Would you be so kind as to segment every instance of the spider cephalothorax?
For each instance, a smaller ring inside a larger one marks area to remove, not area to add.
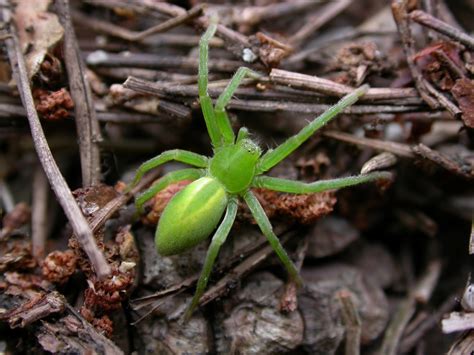
[[[166,151],[144,163],[139,168],[132,185],[136,184],[146,172],[168,161],[174,160],[196,167],[169,172],[136,199],[137,209],[141,210],[144,203],[161,190],[172,183],[184,180],[195,180],[174,196],[164,210],[157,227],[155,239],[158,252],[162,255],[171,255],[180,253],[194,246],[205,239],[217,228],[211,241],[205,261],[192,302],[188,309],[187,316],[192,313],[205,289],[216,257],[235,220],[239,198],[243,199],[248,206],[256,222],[292,278],[297,284],[301,282],[298,272],[273,231],[269,219],[250,188],[258,187],[283,192],[301,194],[319,192],[351,186],[379,179],[391,178],[389,172],[378,172],[330,180],[325,180],[308,183],[266,176],[263,174],[283,160],[324,125],[344,109],[357,101],[366,91],[368,87],[364,86],[355,90],[343,98],[334,106],[312,121],[299,132],[274,149],[266,151],[263,155],[259,146],[249,138],[246,128],[242,128],[236,138],[224,108],[245,76],[257,78],[261,75],[243,67],[239,68],[227,87],[219,97],[214,106],[207,92],[208,78],[207,60],[208,56],[208,43],[216,30],[216,23],[211,23],[200,42],[199,78],[198,82],[201,107],[213,148],[214,156],[209,158],[192,152],[181,150]]]
[[[251,184],[254,178],[256,171],[256,166],[261,154],[261,150],[254,142],[247,138],[244,138],[234,144],[223,147],[219,149],[211,160],[209,170],[210,175],[216,178],[219,182],[223,184],[227,192],[231,194],[239,193],[246,190]]]

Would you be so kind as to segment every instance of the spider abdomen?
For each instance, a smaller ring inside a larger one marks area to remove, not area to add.
[[[200,242],[208,237],[216,227],[220,220],[227,205],[228,201],[226,191],[220,182],[214,178],[210,177],[203,177],[193,182],[175,195],[167,205],[159,221],[155,236],[155,241],[158,253],[164,256],[178,254],[196,245]]]

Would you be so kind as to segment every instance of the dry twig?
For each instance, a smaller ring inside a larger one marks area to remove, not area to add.
[[[75,117],[79,145],[79,149],[81,157],[82,181],[83,186],[90,186],[98,184],[101,178],[100,163],[100,154],[98,144],[101,140],[100,128],[97,120],[89,84],[86,77],[83,63],[70,17],[69,4],[69,0],[58,0],[56,3],[60,21],[64,29],[64,47],[65,63],[68,74],[69,84],[71,95],[74,101]]]
[[[383,342],[379,350],[379,354],[394,355],[397,353],[403,333],[405,329],[416,310],[417,303],[421,294],[423,295],[422,301],[425,302],[430,298],[440,274],[439,264],[439,260],[433,260],[428,266],[426,271],[415,284],[407,297],[400,304],[391,321],[386,330]]]
[[[128,41],[134,42],[138,42],[142,41],[148,37],[155,34],[167,31],[184,23],[201,15],[203,10],[203,5],[199,5],[182,14],[176,16],[164,22],[140,32],[131,31],[122,27],[84,15],[79,12],[73,12],[73,19],[94,30],[100,32]]]
[[[48,210],[47,206],[48,204],[49,186],[48,181],[42,167],[38,166],[35,170],[33,181],[32,194],[32,215],[31,219],[32,231],[32,253],[36,260],[42,260],[45,255],[45,248],[47,237],[47,224]]]
[[[5,40],[6,45],[14,79],[17,84],[23,104],[25,108],[30,126],[32,136],[37,154],[54,192],[66,215],[77,238],[90,260],[98,277],[102,278],[110,274],[110,268],[106,261],[104,256],[97,246],[90,228],[80,209],[77,204],[52,155],[42,128],[35,108],[23,55],[20,48],[15,27],[10,22],[10,11],[7,3],[2,0],[4,8],[2,12],[4,21],[10,24],[10,29],[11,37]]]
[[[350,5],[352,2],[352,0],[339,0],[341,1],[330,2],[318,12],[308,18],[307,21],[289,40],[290,43],[295,46],[299,46],[316,31],[331,20]]]
[[[359,313],[353,299],[353,294],[345,289],[338,292],[337,295],[338,299],[342,306],[341,311],[342,318],[345,326],[346,331],[345,352],[346,355],[360,355],[360,341],[362,329],[361,328],[361,321]]]
[[[456,105],[440,92],[430,83],[424,78],[420,70],[414,61],[415,53],[412,34],[410,26],[408,10],[408,0],[392,0],[392,8],[393,16],[397,24],[405,54],[406,60],[410,71],[420,95],[430,107],[434,109],[442,106],[452,114],[455,118],[461,114],[461,110]]]
[[[429,28],[449,37],[465,45],[470,49],[474,49],[474,37],[471,36],[457,28],[446,23],[421,10],[415,10],[410,13],[410,18],[414,21]]]

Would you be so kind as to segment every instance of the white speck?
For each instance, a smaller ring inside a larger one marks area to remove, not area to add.
[[[257,58],[257,57],[253,51],[249,48],[244,48],[243,51],[242,58],[244,62],[250,63],[254,62]]]
[[[88,65],[89,64],[92,65],[96,65],[105,62],[108,58],[108,53],[102,50],[98,50],[93,52],[88,55],[86,60]]]

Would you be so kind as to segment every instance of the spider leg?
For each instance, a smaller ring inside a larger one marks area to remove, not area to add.
[[[202,168],[207,167],[208,163],[208,158],[204,156],[191,152],[178,149],[166,151],[151,159],[141,164],[137,171],[135,176],[132,182],[128,188],[129,189],[137,184],[146,172],[159,166],[160,165],[173,160],[177,161],[197,167]]]
[[[262,76],[259,74],[246,67],[240,67],[236,72],[227,86],[224,90],[220,95],[215,105],[215,115],[218,127],[222,135],[225,144],[230,144],[234,143],[235,136],[225,109],[226,106],[229,102],[240,84],[245,77],[248,77],[256,79]]]
[[[320,192],[347,187],[369,182],[374,180],[385,179],[391,179],[392,175],[390,172],[374,172],[371,173],[347,177],[327,180],[322,180],[311,183],[306,183],[298,181],[284,179],[265,176],[259,176],[255,178],[253,185],[255,187],[264,188],[276,191],[290,193],[300,194]]]
[[[218,147],[222,145],[222,137],[217,123],[212,101],[208,93],[208,64],[209,42],[216,32],[217,24],[215,20],[211,18],[211,22],[203,36],[201,38],[199,44],[199,56],[198,79],[198,86],[200,103],[203,114],[210,139],[213,147]]]
[[[222,222],[215,233],[209,246],[203,268],[197,284],[196,290],[190,305],[187,310],[185,315],[185,319],[189,319],[197,305],[207,285],[209,277],[220,248],[225,241],[234,222],[237,213],[238,205],[236,199],[231,199],[228,204],[226,213]]]
[[[143,206],[145,202],[149,200],[159,192],[171,184],[175,182],[186,180],[195,180],[205,175],[205,171],[198,169],[191,168],[189,169],[184,169],[170,172],[162,177],[149,188],[142,193],[136,197],[135,202],[136,207],[139,214],[143,213]]]
[[[274,233],[270,222],[263,208],[253,193],[249,189],[243,196],[243,197],[249,208],[256,222],[283,264],[289,274],[290,278],[294,280],[299,286],[302,282],[297,269],[291,260],[277,237]]]
[[[349,94],[343,97],[340,101],[316,118],[295,135],[289,138],[284,142],[273,150],[266,152],[261,158],[261,160],[257,168],[257,174],[260,174],[268,170],[280,162],[290,154],[309,138],[318,130],[346,108],[352,105],[368,91],[368,85],[363,85]]]

